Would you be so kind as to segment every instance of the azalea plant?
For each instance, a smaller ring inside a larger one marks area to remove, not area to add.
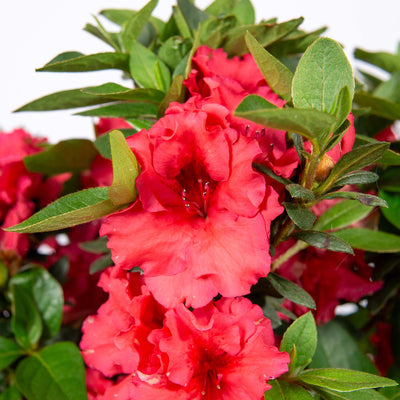
[[[53,145],[20,129],[0,134],[0,337],[0,400],[112,400],[178,399],[239,400],[281,399],[370,400],[399,399],[400,355],[398,339],[400,332],[400,226],[399,145],[395,124],[400,117],[400,55],[356,49],[355,57],[388,72],[386,81],[360,70],[355,74],[339,43],[321,36],[325,28],[309,33],[300,29],[302,18],[279,23],[275,17],[256,23],[250,0],[216,0],[203,11],[188,0],[179,0],[167,22],[151,15],[158,1],[152,0],[139,11],[108,9],[84,29],[108,44],[113,51],[86,55],[73,51],[59,54],[38,71],[73,72],[120,69],[126,84],[109,82],[50,94],[26,104],[17,111],[42,111],[81,108],[78,114],[95,118],[94,140],[68,139]],[[115,22],[116,31],[106,31],[100,18]]]

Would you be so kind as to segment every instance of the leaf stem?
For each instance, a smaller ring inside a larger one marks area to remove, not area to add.
[[[271,268],[271,272],[273,272],[277,270],[281,265],[287,261],[293,256],[302,250],[308,247],[308,244],[304,242],[299,240],[296,244],[289,248],[286,252],[281,255],[272,263]]]

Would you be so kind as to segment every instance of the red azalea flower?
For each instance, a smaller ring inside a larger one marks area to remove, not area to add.
[[[171,307],[183,301],[189,306],[200,307],[210,302],[218,293],[228,297],[247,294],[252,284],[269,272],[270,258],[268,253],[269,241],[269,227],[271,220],[281,213],[282,209],[272,188],[266,187],[264,178],[252,169],[252,163],[259,153],[259,147],[255,141],[240,135],[230,127],[226,119],[229,110],[217,104],[205,104],[199,109],[195,109],[195,102],[190,101],[183,105],[173,104],[167,112],[148,132],[142,131],[128,138],[128,143],[138,158],[142,171],[136,182],[140,199],[130,208],[107,217],[100,233],[108,236],[115,264],[127,270],[139,265],[144,271],[146,284],[157,300],[166,307]]]
[[[384,322],[377,323],[377,332],[371,336],[371,341],[377,350],[375,357],[374,356],[375,363],[380,372],[382,376],[385,376],[390,367],[392,366],[395,360],[394,359],[392,345],[392,324]]]
[[[184,82],[192,95],[199,95],[206,101],[223,105],[231,111],[228,118],[232,126],[242,135],[255,138],[259,144],[261,152],[256,161],[265,165],[270,168],[276,173],[285,177],[289,177],[298,164],[298,158],[294,148],[287,149],[284,131],[268,128],[244,119],[233,116],[233,112],[246,96],[252,94],[259,95],[278,107],[282,107],[286,102],[278,97],[268,85],[253,58],[250,54],[246,54],[241,57],[228,58],[227,54],[221,49],[214,50],[206,46],[199,46],[192,60],[193,68],[188,79]]]
[[[356,302],[364,296],[369,295],[381,288],[381,282],[372,282],[372,268],[364,261],[364,252],[355,250],[355,256],[323,249],[309,247],[291,258],[279,267],[277,273],[301,286],[312,296],[316,303],[315,317],[318,324],[323,324],[334,318],[336,306],[343,300],[352,302]],[[292,239],[281,244],[277,249],[276,258],[295,243]],[[289,305],[297,315],[301,315],[309,310],[307,308],[289,303]]]
[[[88,368],[86,370],[86,385],[88,397],[88,400],[99,400],[106,390],[114,385],[113,381],[105,377],[98,371]]]

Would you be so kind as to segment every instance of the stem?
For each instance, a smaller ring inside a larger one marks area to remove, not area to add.
[[[295,245],[289,248],[286,252],[281,255],[272,263],[271,268],[271,272],[273,272],[277,270],[281,265],[287,261],[293,256],[302,250],[308,247],[308,244],[304,242],[299,240]]]
[[[280,243],[285,240],[289,233],[293,229],[294,223],[288,216],[286,220],[279,229],[274,239],[273,243],[273,247],[275,247]]]

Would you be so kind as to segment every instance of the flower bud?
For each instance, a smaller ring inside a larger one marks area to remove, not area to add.
[[[335,164],[333,160],[329,155],[325,154],[324,154],[319,164],[317,169],[315,178],[317,182],[323,182],[326,180],[329,175]]]

